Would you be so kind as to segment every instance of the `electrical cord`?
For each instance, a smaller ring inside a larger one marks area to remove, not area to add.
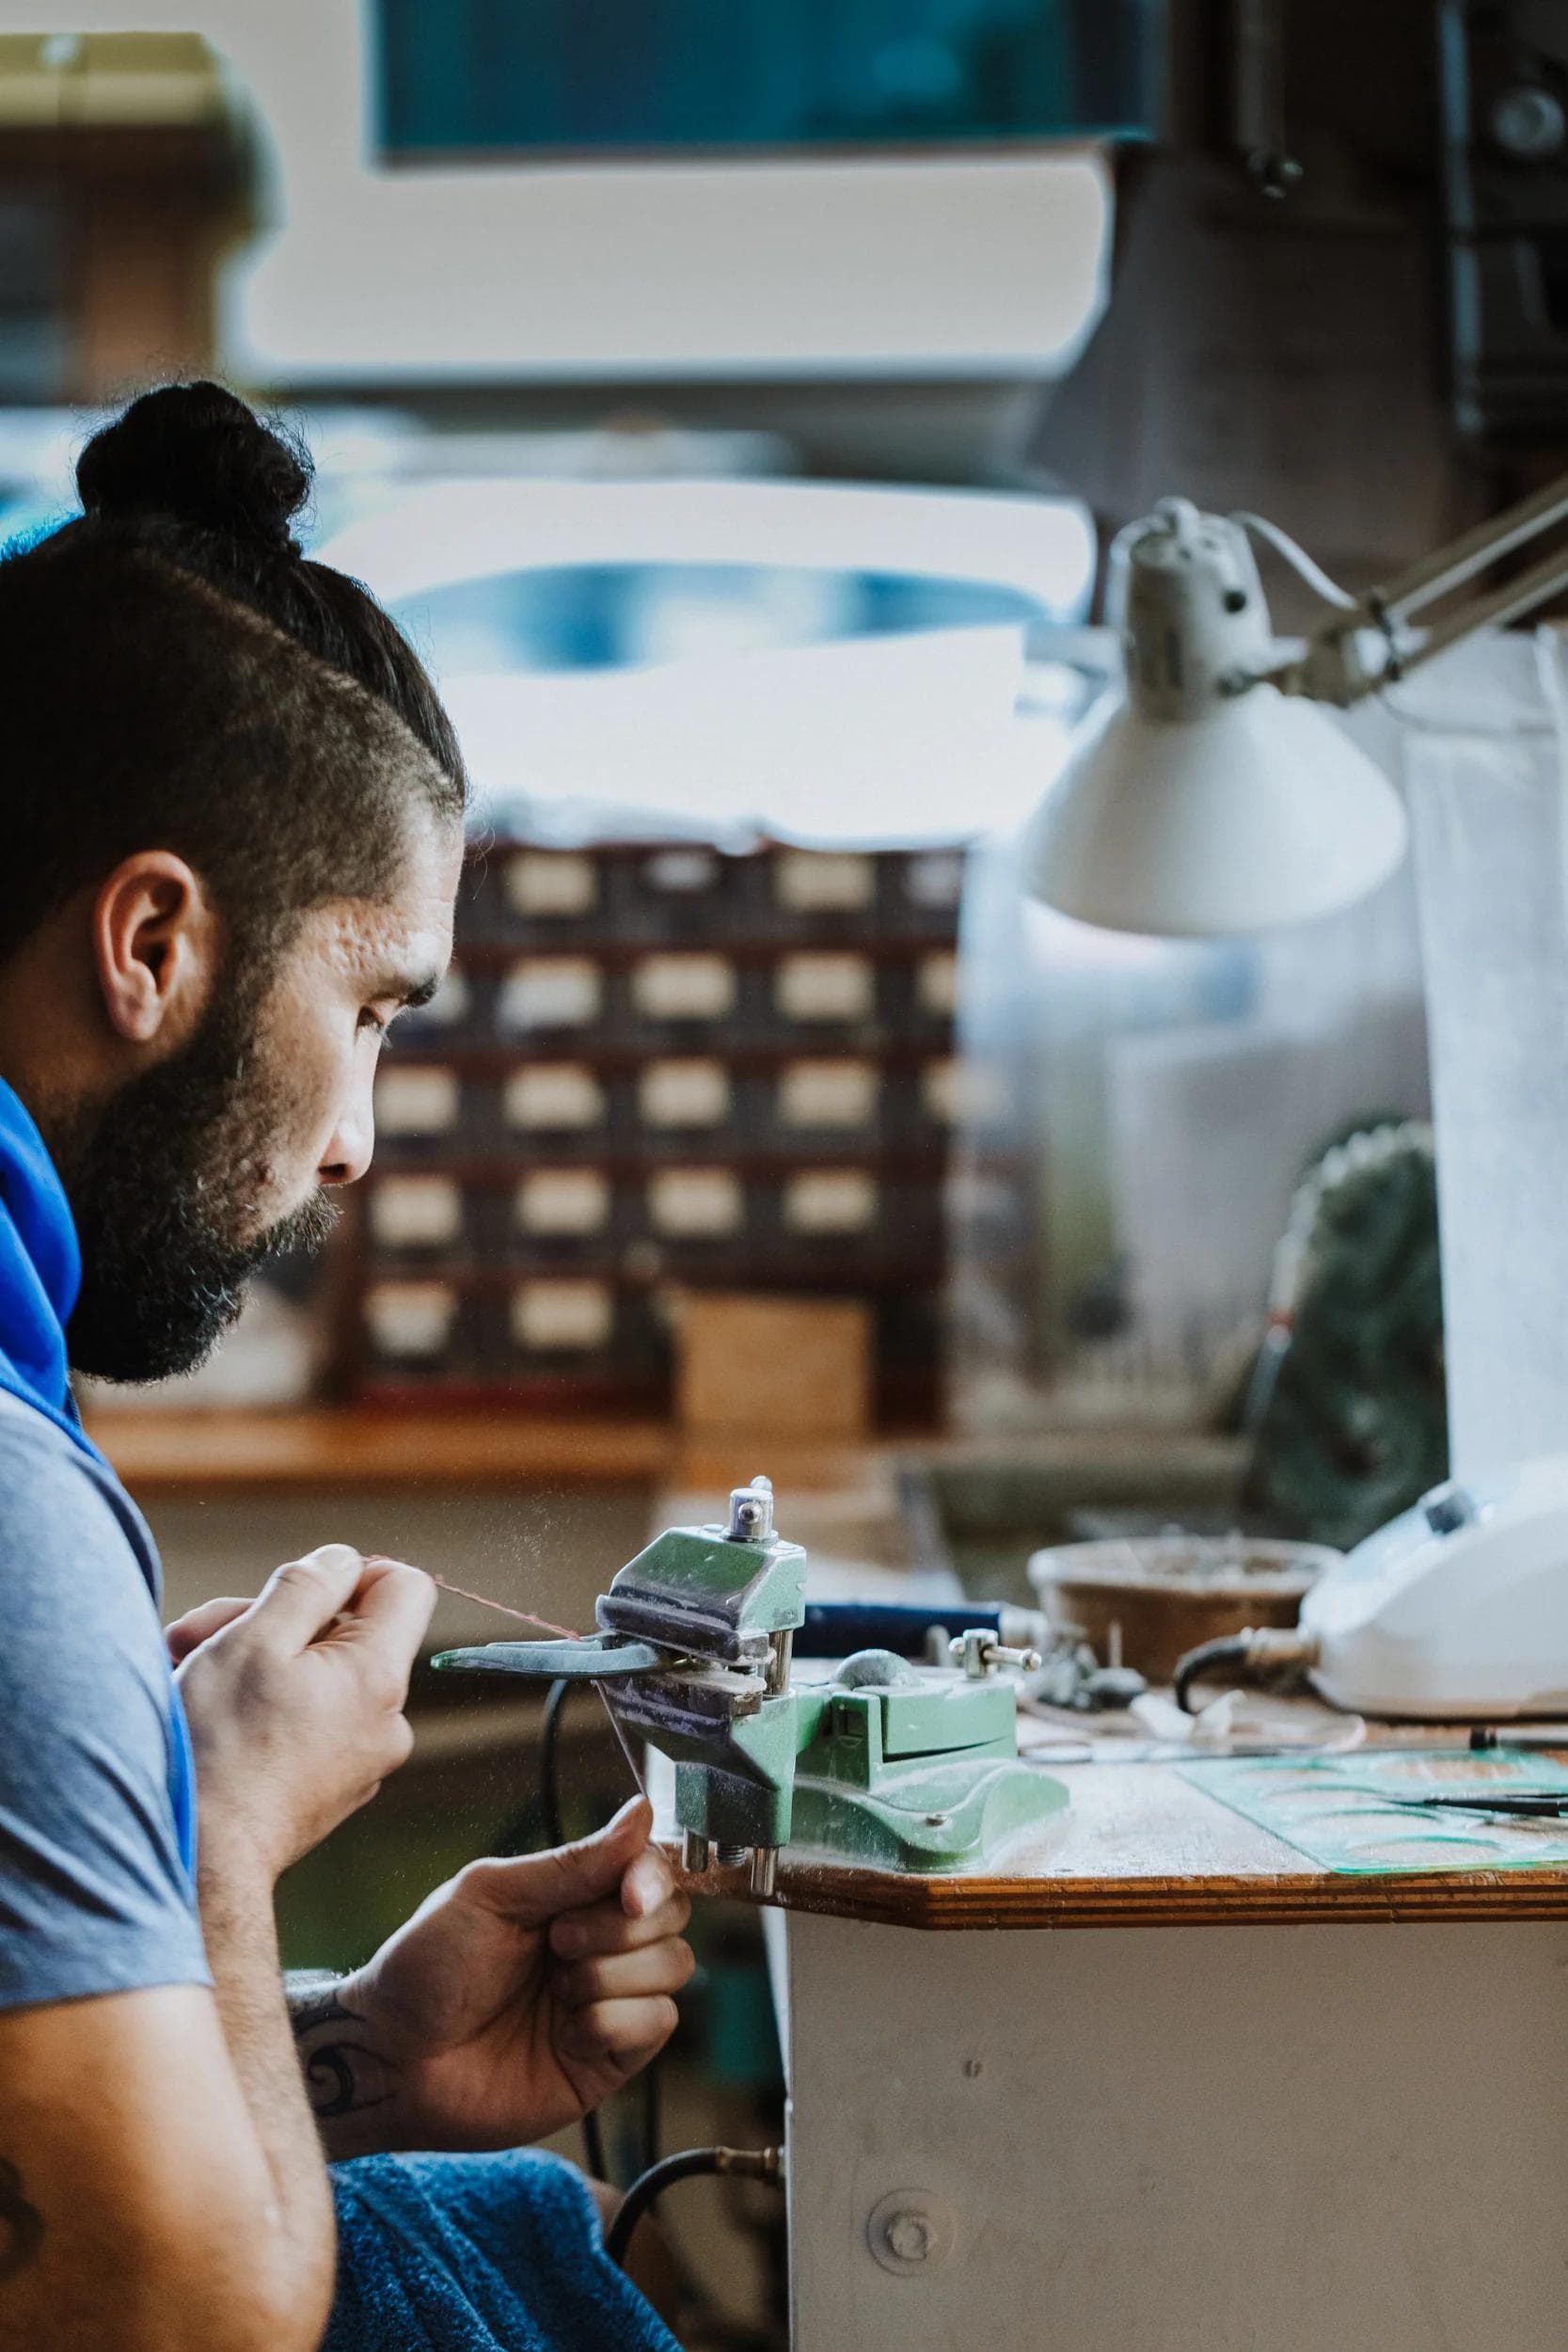
[[[1227,518],[1274,548],[1318,596],[1338,609],[1352,612],[1359,611],[1359,600],[1337,583],[1289,534],[1267,518],[1246,510],[1234,511]]]
[[[663,2190],[683,2179],[709,2173],[757,2179],[778,2187],[783,2184],[783,2151],[777,2148],[748,2152],[717,2145],[690,2149],[674,2153],[647,2169],[628,2188],[606,2236],[606,2249],[611,2260],[622,2265],[636,2226]]]
[[[1196,1647],[1180,1660],[1173,1679],[1173,1696],[1183,1713],[1197,1713],[1191,1694],[1195,1684],[1216,1669],[1234,1667],[1250,1674],[1264,1674],[1291,1667],[1309,1668],[1320,1657],[1317,1640],[1294,1629],[1259,1628],[1210,1641]]]
[[[1173,1694],[1177,1705],[1184,1713],[1193,1714],[1197,1711],[1191,1698],[1192,1686],[1212,1670],[1223,1666],[1244,1665],[1248,1653],[1248,1638],[1244,1635],[1214,1639],[1196,1647],[1180,1659],[1173,1680]]]

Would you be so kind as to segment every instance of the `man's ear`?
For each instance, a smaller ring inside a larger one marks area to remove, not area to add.
[[[200,878],[183,860],[168,850],[146,850],[125,859],[100,887],[93,901],[91,930],[94,966],[106,1016],[116,1034],[133,1045],[164,1042],[175,1048],[192,1035],[210,999],[215,977],[219,940],[215,913]]]

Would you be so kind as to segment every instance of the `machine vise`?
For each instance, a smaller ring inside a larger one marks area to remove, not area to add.
[[[494,1644],[438,1654],[438,1669],[594,1681],[621,1737],[637,1736],[675,1763],[675,1811],[689,1872],[749,1865],[751,1891],[764,1900],[774,1894],[779,1851],[793,1843],[839,1862],[894,1870],[938,1871],[986,1859],[1019,1832],[1066,1813],[1067,1788],[1018,1758],[1015,1690],[994,1669],[1039,1662],[1030,1653],[1004,1648],[990,1630],[969,1629],[952,1640],[947,1668],[920,1670],[885,1649],[859,1650],[824,1681],[792,1677],[793,1637],[805,1619],[806,1552],[775,1533],[773,1488],[764,1477],[732,1493],[728,1524],[666,1529],[617,1575],[596,1603],[597,1634],[578,1640]]]

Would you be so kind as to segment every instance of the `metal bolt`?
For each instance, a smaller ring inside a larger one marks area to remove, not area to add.
[[[869,2250],[881,2268],[907,2277],[929,2273],[952,2252],[958,2236],[956,2216],[944,2201],[922,2189],[902,2189],[884,2196],[866,2219],[866,2238]]]
[[[730,1516],[727,1534],[731,1540],[762,1543],[769,1541],[774,1534],[774,1498],[771,1481],[759,1474],[748,1486],[732,1490],[730,1498]]]
[[[968,1679],[982,1679],[996,1667],[1006,1666],[1030,1672],[1038,1670],[1042,1662],[1039,1652],[1031,1648],[1015,1648],[1001,1645],[993,1634],[985,1629],[970,1629],[951,1639],[948,1654],[953,1665],[961,1667]]]
[[[790,1679],[794,1633],[791,1628],[773,1632],[769,1639],[769,1653],[766,1675],[766,1686],[768,1696],[777,1696],[787,1692]]]
[[[748,1861],[752,1850],[743,1844],[720,1842],[715,1850],[718,1866],[724,1868],[734,1868],[743,1867]]]
[[[705,1874],[710,1865],[711,1853],[710,1842],[706,1836],[689,1829],[683,1833],[683,1866],[687,1872],[694,1876]]]
[[[776,1891],[778,1861],[778,1848],[758,1846],[751,1854],[750,1893],[758,1901],[771,1900]]]

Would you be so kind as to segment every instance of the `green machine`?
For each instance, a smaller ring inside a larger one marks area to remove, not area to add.
[[[944,1871],[989,1860],[1017,1834],[1066,1814],[1064,1785],[1018,1758],[1015,1688],[998,1669],[1038,1665],[1034,1653],[1006,1648],[989,1631],[967,1631],[952,1641],[948,1666],[920,1669],[885,1649],[858,1650],[822,1682],[792,1678],[794,1632],[804,1623],[806,1552],[775,1534],[773,1489],[763,1477],[732,1494],[728,1524],[668,1529],[617,1574],[596,1605],[597,1634],[579,1640],[494,1644],[439,1654],[438,1669],[594,1681],[624,1741],[637,1736],[675,1763],[675,1812],[689,1872],[749,1865],[751,1890],[761,1899],[773,1895],[780,1850],[792,1845],[849,1865],[902,1871]]]

